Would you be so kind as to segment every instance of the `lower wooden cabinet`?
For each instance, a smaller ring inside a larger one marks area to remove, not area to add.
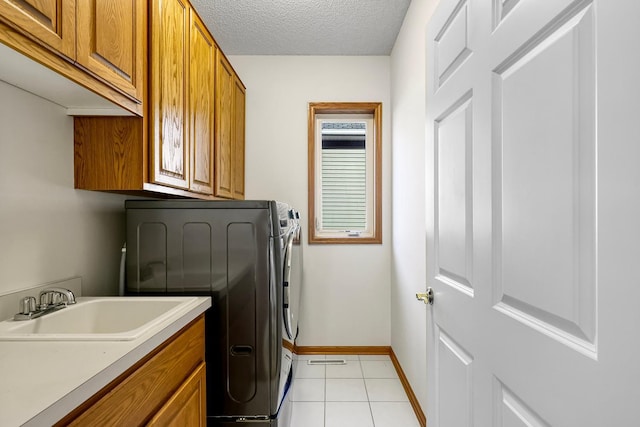
[[[162,408],[158,412],[148,424],[150,426],[160,426],[191,427],[200,426],[204,427],[206,424],[206,396],[205,392],[206,378],[206,371],[204,363],[199,366],[180,388]]]
[[[58,423],[56,426],[129,426],[147,425],[162,426],[204,426],[206,422],[206,405],[204,348],[204,316],[202,315],[155,350],[151,354],[111,383]]]

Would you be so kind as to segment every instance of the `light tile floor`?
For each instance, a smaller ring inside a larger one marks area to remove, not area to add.
[[[294,384],[289,397],[293,403],[291,427],[420,427],[389,356],[348,355],[344,356],[325,355],[299,355],[297,359],[294,375]],[[346,365],[308,365],[308,359],[346,359]]]

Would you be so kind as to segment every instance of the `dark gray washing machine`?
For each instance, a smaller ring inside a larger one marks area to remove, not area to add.
[[[297,333],[297,312],[299,293],[295,261],[293,240],[300,233],[297,213],[286,204],[274,201],[127,200],[125,204],[127,229],[126,290],[127,295],[208,295],[212,296],[212,307],[205,313],[207,380],[207,425],[212,426],[237,426],[241,423],[274,427],[289,427],[291,407],[287,394],[292,382],[292,355],[290,349]]]

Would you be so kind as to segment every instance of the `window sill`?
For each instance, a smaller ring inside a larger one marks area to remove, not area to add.
[[[382,238],[373,236],[374,237],[323,237],[313,236],[309,235],[309,244],[382,244]]]

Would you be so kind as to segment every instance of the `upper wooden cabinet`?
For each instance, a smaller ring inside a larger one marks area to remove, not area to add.
[[[84,67],[129,95],[139,100],[143,98],[144,71],[146,20],[146,11],[145,2],[137,0],[82,0],[77,3],[77,62]]]
[[[238,199],[244,199],[245,129],[245,87],[238,78],[225,56],[219,50],[216,73],[217,90],[216,121],[217,133],[215,151],[215,163],[216,175],[215,196]]]
[[[208,195],[213,195],[213,156],[215,135],[214,118],[215,101],[214,96],[214,76],[216,52],[216,46],[206,27],[189,4],[178,0],[169,0],[164,2],[155,2],[152,6],[151,45],[151,140],[152,174],[151,178],[153,182]]]
[[[146,24],[147,2],[136,0],[31,0],[0,0],[0,42],[101,96],[138,115],[142,115],[146,73],[146,54],[147,32]]]
[[[232,179],[233,199],[244,199],[245,195],[245,102],[245,88],[241,81],[236,76],[234,79],[233,118],[234,124],[233,128],[232,143],[233,148],[232,165],[233,181]]]
[[[4,19],[38,40],[70,58],[75,58],[76,42],[76,0],[0,0],[0,16]]]
[[[245,88],[198,15],[186,0],[150,1],[149,30],[150,51],[148,113],[142,118],[118,118],[78,117],[74,119],[75,175],[76,188],[110,191],[136,192],[141,191],[207,199],[226,198],[244,198],[244,132]]]
[[[217,100],[216,113],[216,130],[217,134],[215,148],[215,166],[216,172],[215,195],[220,197],[233,198],[232,173],[232,156],[233,110],[234,84],[234,73],[230,64],[220,50],[216,56],[218,56],[216,72],[216,96]]]
[[[189,172],[188,115],[188,99],[189,29],[190,9],[189,4],[180,0],[151,1],[151,21],[150,114],[150,132],[152,167],[151,182],[168,185],[183,189],[189,189]]]
[[[189,121],[189,142],[191,151],[190,180],[190,191],[211,195],[213,193],[214,171],[213,166],[213,155],[215,135],[214,118],[215,101],[214,94],[214,85],[216,46],[208,31],[193,9],[190,14],[190,58],[188,78],[189,84],[189,108],[187,114]]]

